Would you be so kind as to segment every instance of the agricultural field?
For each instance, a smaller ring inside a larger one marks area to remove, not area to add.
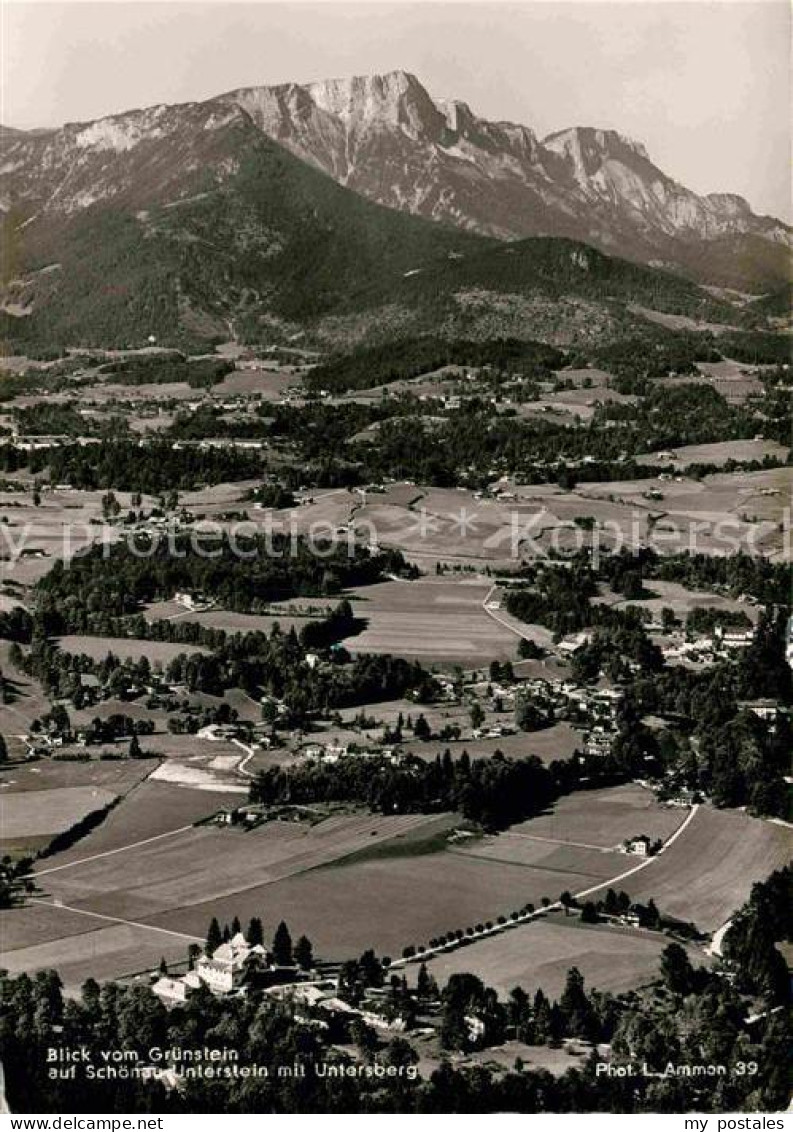
[[[613,788],[576,792],[559,799],[551,811],[511,827],[507,836],[547,838],[561,842],[583,844],[599,850],[616,848],[627,838],[643,834],[653,839],[660,838],[666,840],[679,828],[688,813],[685,809],[661,806],[650,791],[632,784]],[[615,873],[627,868],[636,860],[621,855],[622,868]]]
[[[199,819],[194,801],[202,797],[205,811],[218,809],[218,800],[192,791],[147,782],[134,801],[118,807],[101,827],[67,852],[42,861],[36,873],[39,898],[29,906],[13,910],[9,933],[3,936],[0,964],[11,970],[34,970],[51,965],[60,970],[68,986],[77,987],[85,977],[120,977],[154,966],[161,955],[182,960],[191,938],[203,939],[209,918],[234,905],[228,917],[262,915],[269,927],[277,922],[268,894],[278,880],[302,872],[315,876],[319,867],[356,852],[433,836],[449,828],[449,817],[349,815],[332,815],[314,824],[274,822],[248,832],[187,824]],[[169,822],[188,826],[169,835],[162,827]],[[56,916],[63,916],[62,935],[58,932]],[[179,806],[178,793],[187,799]]]
[[[3,967],[12,974],[49,969],[57,970],[62,980],[66,994],[77,996],[87,977],[103,981],[117,978],[122,971],[126,976],[142,975],[148,985],[150,974],[164,957],[167,962],[184,962],[189,944],[202,942],[176,933],[155,931],[148,927],[104,921],[100,918],[57,908],[57,915],[61,917],[62,930],[71,932],[47,942],[5,950],[0,953]],[[20,916],[29,910],[19,910]]]
[[[154,603],[146,608],[145,613],[147,621],[169,620],[185,620],[210,628],[220,629],[229,633],[262,632],[270,634],[274,625],[278,624],[283,632],[287,632],[294,627],[298,632],[313,618],[275,614],[250,614],[215,608],[197,612],[187,610],[175,601]]]
[[[784,515],[783,509],[793,486],[793,469],[786,467],[749,473],[716,473],[699,480],[639,480],[592,484],[579,487],[576,493],[585,504],[584,513],[596,514],[596,501],[623,505],[645,543],[651,530],[651,544],[664,553],[692,551],[715,554],[734,553],[738,545],[772,557],[784,550],[784,535],[780,528]],[[623,532],[626,546],[635,545],[636,539],[629,526]],[[652,511],[652,523],[645,529],[643,524],[649,521]]]
[[[37,874],[42,901],[57,903],[58,912],[44,912],[40,903],[14,911],[1,963],[14,971],[56,962],[68,984],[90,975],[128,975],[155,963],[161,954],[180,959],[190,937],[202,937],[209,919],[261,915],[268,926],[284,918],[295,932],[308,934],[323,958],[341,958],[369,947],[397,957],[405,945],[426,943],[432,936],[507,914],[529,902],[558,899],[559,893],[603,889],[614,879],[637,899],[653,898],[664,913],[694,920],[705,930],[712,930],[743,901],[750,885],[786,858],[787,831],[741,815],[702,808],[665,853],[647,863],[616,851],[622,839],[641,833],[668,840],[686,818],[686,811],[660,807],[650,793],[637,786],[577,793],[561,799],[552,811],[491,837],[446,840],[453,818],[335,814],[314,825],[274,822],[249,832],[193,825],[229,802],[227,795],[188,789],[151,778],[131,792],[88,837],[64,853],[41,862]],[[650,980],[654,974],[664,937],[623,929],[586,927],[556,916],[508,931],[433,961],[437,976],[470,969],[504,991],[516,984],[556,991],[571,963],[579,966],[590,984],[616,991]],[[64,915],[64,938],[53,935],[57,915]],[[75,930],[74,915],[82,915],[88,927]]]
[[[428,662],[468,665],[515,658],[517,637],[489,616],[481,606],[491,587],[485,581],[421,579],[414,582],[391,581],[355,590],[350,594],[355,616],[366,619],[367,625],[364,631],[347,640],[346,646],[353,653],[391,653]]]
[[[207,653],[207,649],[195,645],[143,640],[133,638],[97,637],[85,635],[66,635],[55,639],[64,652],[87,655],[95,660],[100,661],[111,654],[121,660],[139,660],[145,656],[154,664],[166,664],[176,656],[191,653]]]
[[[424,742],[408,740],[402,745],[403,749],[422,758],[433,759],[448,749],[455,758],[464,751],[473,759],[490,758],[498,750],[508,757],[517,758],[536,756],[546,763],[570,758],[576,750],[581,748],[583,741],[582,734],[567,723],[563,722],[541,730],[528,733],[520,732],[495,738],[463,739],[452,743],[439,740],[431,740]]]
[[[0,922],[0,947],[4,955],[50,943],[89,932],[96,926],[90,919],[77,912],[71,912],[37,900],[24,906],[3,910]]]
[[[549,393],[535,401],[525,402],[517,407],[518,415],[526,419],[541,419],[562,423],[579,424],[591,421],[599,404],[627,404],[636,403],[637,398],[603,386],[588,388],[583,385],[573,389]],[[559,376],[567,379],[570,375],[566,372]]]
[[[758,608],[745,602],[740,602],[715,593],[692,590],[678,583],[652,579],[645,583],[646,590],[652,595],[645,598],[626,600],[620,595],[608,590],[593,600],[622,609],[630,605],[648,610],[651,614],[659,616],[664,608],[671,608],[678,617],[684,617],[695,609],[710,609],[732,613],[742,613],[751,621],[756,623],[759,617]]]
[[[703,931],[711,932],[722,926],[747,899],[753,884],[789,862],[791,854],[791,827],[750,817],[743,812],[721,811],[704,805],[678,840],[646,869],[620,884],[631,896],[641,901],[652,897],[663,913],[694,923]]]
[[[42,490],[38,506],[34,502],[31,482],[18,478],[19,486],[27,490],[0,493],[0,509],[6,520],[0,527],[3,553],[10,557],[3,570],[4,578],[25,587],[31,586],[50,571],[56,559],[70,557],[98,539],[103,532],[102,524],[101,492],[82,491],[55,488]],[[118,496],[120,503],[129,505],[129,494],[121,492]],[[105,537],[115,538],[116,531],[104,529]]]
[[[554,840],[520,831],[516,827],[494,836],[475,841],[469,847],[463,842],[450,851],[457,855],[473,858],[480,861],[523,866],[535,872],[564,874],[566,887],[575,891],[611,878],[631,865],[617,849],[592,848],[589,844]]]
[[[505,998],[516,985],[532,994],[540,987],[550,997],[558,996],[563,988],[568,970],[574,966],[580,970],[588,987],[615,994],[648,983],[658,977],[660,955],[670,940],[662,934],[631,928],[581,924],[578,917],[553,914],[507,930],[428,961],[428,969],[441,985],[454,973],[469,972],[478,976]],[[691,961],[701,966],[705,957],[701,951],[689,948]],[[408,967],[409,978],[417,968]]]
[[[20,758],[25,756],[26,749],[23,738],[33,720],[47,713],[50,709],[50,704],[40,683],[14,667],[9,660],[10,643],[3,640],[0,644],[0,664],[6,685],[6,703],[0,703],[0,733],[5,737],[10,758]]]
[[[685,811],[663,809],[639,786],[606,791],[581,792],[562,799],[552,811],[490,839],[458,839],[451,848],[443,837],[415,843],[407,849],[394,842],[350,858],[345,862],[284,879],[219,902],[224,915],[247,914],[255,902],[308,934],[325,954],[337,958],[369,946],[396,957],[405,945],[426,943],[433,936],[508,913],[529,902],[539,905],[544,897],[555,901],[565,889],[574,893],[598,886],[636,866],[637,859],[615,851],[623,839],[641,832],[666,838],[684,821]],[[179,913],[157,918],[157,923],[196,930],[211,908],[209,902],[200,908],[181,909]]]
[[[128,849],[123,855],[123,866],[128,880],[119,885],[118,862],[112,855],[61,867],[56,859],[40,873],[42,886],[65,904],[119,917],[143,920],[208,901],[220,901],[229,896],[260,888],[422,828],[435,828],[439,820],[416,814],[385,818],[373,815],[337,814],[314,823],[272,821],[250,831],[221,828],[210,825],[199,826]]]
[[[668,465],[670,469],[680,470],[691,464],[711,464],[717,467],[724,465],[728,460],[743,462],[760,461],[768,457],[784,461],[789,453],[789,448],[774,442],[757,439],[748,439],[683,446],[674,449],[671,459],[663,459],[656,453],[637,456],[636,463],[654,465],[663,464]]]
[[[253,397],[257,400],[280,402],[289,387],[300,386],[301,380],[300,375],[291,367],[281,369],[265,363],[259,368],[233,371],[225,376],[222,382],[216,384],[211,388],[210,395],[211,401],[233,396]]]
[[[759,378],[749,370],[755,368],[730,360],[724,360],[717,362],[697,362],[698,374],[671,376],[659,379],[659,384],[666,386],[685,384],[707,384],[711,386],[730,403],[736,405],[742,404],[750,397],[758,395],[763,390]]]
[[[152,779],[151,775],[120,802],[97,828],[70,848],[42,862],[41,868],[51,869],[76,860],[122,849],[131,844],[172,833],[209,817],[224,807],[239,802],[222,791],[212,792],[195,790]],[[116,857],[120,884],[126,874],[126,854]]]
[[[104,789],[119,794],[124,794],[136,786],[154,770],[157,764],[155,760],[103,760],[93,759],[79,762],[47,758],[4,766],[0,772],[0,789],[4,794],[55,791],[71,787],[88,787]]]
[[[67,829],[92,812],[102,809],[134,788],[141,779],[153,769],[153,764],[147,761],[128,763],[94,762],[88,763],[52,762],[43,760],[39,763],[28,763],[6,767],[0,778],[0,848],[5,852],[28,854],[46,847],[53,837]]]
[[[541,874],[534,885],[523,867],[495,865],[442,851],[417,856],[391,845],[364,855],[368,857],[309,871],[225,897],[158,916],[154,922],[166,926],[181,925],[182,930],[202,931],[213,913],[222,918],[260,914],[270,923],[285,919],[295,932],[308,934],[323,957],[341,959],[371,946],[380,954],[398,956],[405,945],[425,941],[438,933],[506,913],[536,896],[557,895],[566,882],[556,874]]]
[[[67,829],[91,812],[103,808],[115,799],[115,794],[101,787],[83,786],[72,786],[52,790],[30,791],[16,795],[0,794],[0,825],[3,841],[17,844],[22,843],[27,836],[53,835]]]

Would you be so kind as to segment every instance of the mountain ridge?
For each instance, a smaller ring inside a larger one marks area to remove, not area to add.
[[[583,240],[610,253],[679,270],[705,282],[762,289],[787,279],[786,247],[792,229],[776,218],[755,214],[746,200],[734,193],[696,194],[661,171],[652,161],[644,145],[614,130],[575,126],[540,137],[528,124],[481,119],[462,99],[434,99],[414,74],[397,71],[381,75],[236,89],[216,98],[243,106],[266,134],[356,191],[383,204],[501,239],[556,235]],[[725,272],[723,252],[715,256],[712,276],[708,273],[707,248],[710,241],[736,240],[734,270]],[[750,243],[752,256],[741,246]]]
[[[158,104],[44,131],[17,131],[7,126],[0,133],[5,158],[0,169],[0,207],[79,208],[119,192],[114,185],[81,196],[73,187],[80,179],[80,157],[126,151],[170,132],[176,141],[183,122],[189,128],[195,115],[215,115],[244,113],[258,130],[353,191],[382,205],[497,239],[512,240],[533,236],[565,236],[631,260],[678,271],[700,282],[761,292],[782,286],[789,278],[790,227],[772,217],[755,214],[743,197],[727,191],[698,195],[661,171],[652,161],[643,143],[612,129],[576,125],[541,137],[527,124],[483,119],[464,100],[433,98],[415,74],[399,70],[383,74],[239,88],[196,103]],[[65,159],[72,163],[61,184],[52,189],[47,178]]]
[[[440,111],[417,81],[399,77],[323,88],[318,100],[334,110],[328,119],[312,94],[294,85],[175,106],[159,105],[68,126],[52,134],[5,138],[0,169],[0,200],[3,204],[2,329],[8,343],[96,345],[145,341],[151,333],[163,342],[220,340],[238,334],[247,341],[288,341],[306,334],[326,345],[432,332],[460,336],[527,336],[563,344],[603,337],[631,321],[630,303],[713,323],[734,321],[738,311],[682,277],[608,255],[571,237],[549,236],[507,241],[477,233],[464,215],[436,224],[413,207],[387,207],[344,181],[339,122],[365,115],[392,150],[381,168],[385,179],[432,129],[448,150],[467,137],[502,160],[505,136],[518,153],[558,161],[527,128],[483,124],[459,103]],[[334,176],[262,128],[262,117],[278,113],[288,133],[296,120],[325,163],[338,158]],[[372,157],[366,128],[362,156]]]

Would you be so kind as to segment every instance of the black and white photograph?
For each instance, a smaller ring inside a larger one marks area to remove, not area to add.
[[[251,1118],[530,1116],[540,1132],[629,1117],[637,1128],[784,1130],[790,1111],[793,1002],[793,381],[790,4],[770,0],[0,0],[0,1129],[187,1132],[187,1127],[254,1128]]]

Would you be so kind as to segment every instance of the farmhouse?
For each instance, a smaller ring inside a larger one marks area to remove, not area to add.
[[[775,701],[771,699],[759,699],[752,701],[738,701],[737,705],[739,709],[751,712],[759,718],[773,723],[781,713],[781,706]]]
[[[754,636],[754,631],[752,627],[744,630],[726,629],[721,626],[716,626],[715,633],[716,640],[720,643],[721,647],[725,649],[745,648],[751,644]]]
[[[591,640],[591,633],[580,632],[575,634],[571,634],[565,637],[559,642],[557,647],[559,652],[565,655],[571,655],[576,652]]]
[[[623,843],[624,850],[629,853],[645,857],[651,855],[651,843],[650,838],[645,835],[640,836],[628,839]]]
[[[613,739],[613,735],[607,732],[601,727],[596,727],[591,731],[586,733],[584,740],[584,752],[589,755],[600,757],[605,757],[611,753]]]
[[[194,612],[204,610],[214,604],[198,591],[177,591],[174,595],[174,602],[180,605],[187,610]]]
[[[152,987],[153,992],[167,1007],[185,1004],[191,992],[202,986],[201,980],[193,970],[179,978],[173,978],[169,976],[161,976]]]
[[[198,738],[214,742],[233,739],[239,735],[239,726],[233,725],[211,724],[204,727],[200,728],[196,734]]]
[[[320,984],[311,983],[278,985],[264,989],[264,994],[275,1001],[297,1004],[307,1007],[315,1007],[330,995],[334,987],[333,981],[327,980]]]

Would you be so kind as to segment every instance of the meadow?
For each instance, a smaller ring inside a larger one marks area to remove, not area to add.
[[[649,983],[658,977],[661,953],[670,941],[664,935],[630,928],[581,924],[578,918],[555,914],[512,928],[449,953],[434,957],[427,963],[428,969],[441,985],[453,974],[464,971],[475,974],[505,997],[517,985],[532,995],[539,987],[550,997],[557,997],[563,990],[568,969],[574,965],[580,970],[589,989],[596,988],[602,992],[619,993]],[[691,961],[701,965],[705,959],[702,953],[690,948]],[[412,978],[417,968],[409,968]]]
[[[134,638],[100,637],[77,635],[66,635],[56,639],[62,650],[67,653],[84,654],[98,661],[103,660],[108,654],[112,654],[120,660],[139,660],[145,656],[153,663],[167,664],[173,658],[181,654],[209,652],[201,646],[157,641],[138,640]]]
[[[658,804],[652,792],[634,784],[612,788],[584,791],[579,791],[561,798],[549,812],[510,827],[507,837],[521,836],[553,839],[560,842],[588,845],[598,849],[614,849],[626,838],[644,834],[652,838],[666,839],[679,828],[688,813],[685,809],[664,807]],[[621,856],[622,868],[628,868],[635,859]]]
[[[791,827],[751,817],[742,812],[717,810],[703,805],[680,838],[649,867],[620,884],[634,899],[645,900],[652,897],[663,913],[694,923],[703,931],[711,932],[722,926],[747,899],[753,884],[790,861]]]
[[[1,965],[13,971],[57,967],[68,986],[75,989],[87,976],[105,978],[127,976],[154,966],[161,956],[183,960],[191,938],[203,939],[210,917],[262,915],[268,931],[278,922],[269,894],[279,879],[301,872],[316,876],[321,865],[384,844],[408,844],[415,838],[433,837],[450,828],[448,816],[336,814],[314,824],[274,822],[249,832],[191,825],[219,808],[227,799],[160,783],[148,782],[112,812],[104,824],[70,850],[41,862],[36,869],[37,900],[4,915]]]
[[[671,608],[678,617],[684,617],[695,609],[710,609],[732,613],[741,612],[753,622],[758,621],[759,613],[757,607],[731,599],[719,594],[689,589],[678,583],[652,579],[644,585],[650,597],[626,600],[620,595],[608,590],[594,600],[622,609],[629,605],[645,609],[658,617],[664,608]]]
[[[468,665],[484,664],[492,659],[514,659],[517,641],[516,636],[490,617],[481,606],[490,588],[487,582],[466,580],[437,580],[428,578],[410,582],[391,581],[355,590],[350,594],[355,615],[368,621],[365,629],[345,642],[351,653],[393,653],[413,659]]]
[[[73,786],[52,790],[32,791],[17,795],[0,794],[0,826],[3,841],[18,843],[28,835],[37,836],[47,834],[55,834],[67,829],[91,812],[102,809],[115,799],[115,794],[99,787],[85,786]]]
[[[63,832],[92,812],[103,809],[116,799],[128,794],[157,765],[147,760],[128,762],[95,761],[78,763],[43,759],[38,761],[4,766],[0,775],[0,851],[28,855],[45,848],[56,834]]]

